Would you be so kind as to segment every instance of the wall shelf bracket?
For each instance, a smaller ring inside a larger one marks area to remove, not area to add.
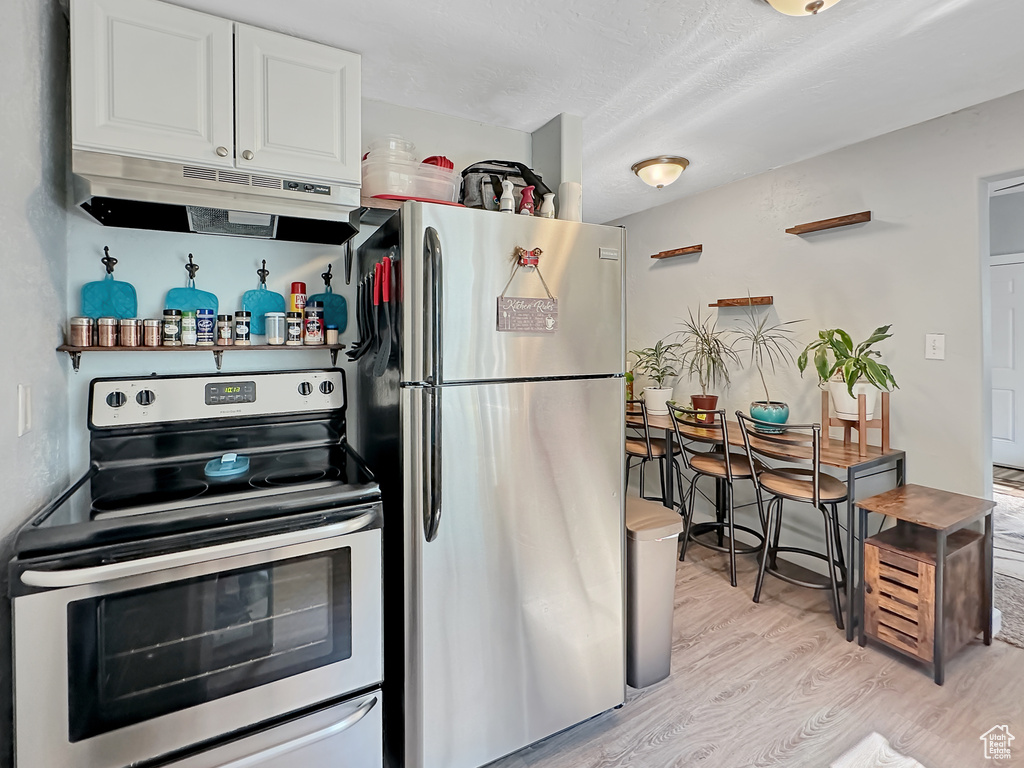
[[[785,232],[789,234],[800,235],[863,223],[872,221],[872,211],[864,211],[859,213],[851,214],[824,220],[802,224],[786,229]]]
[[[651,256],[652,259],[664,259],[683,255],[700,254],[702,251],[702,244],[698,244],[696,245],[660,252]]]

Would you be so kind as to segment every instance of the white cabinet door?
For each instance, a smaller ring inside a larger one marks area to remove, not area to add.
[[[359,185],[360,181],[360,59],[359,55],[237,23],[236,28],[236,165],[240,169]]]
[[[71,7],[73,148],[227,167],[233,165],[232,58],[232,22],[153,0],[73,0]]]

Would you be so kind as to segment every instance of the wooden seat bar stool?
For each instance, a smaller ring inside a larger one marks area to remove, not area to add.
[[[765,519],[759,495],[757,501],[761,526],[761,532],[734,523],[734,483],[737,479],[754,481],[754,472],[746,455],[729,451],[729,436],[725,410],[710,411],[686,409],[669,404],[675,439],[686,468],[692,473],[688,493],[682,493],[682,479],[680,474],[680,512],[685,517],[679,561],[684,561],[689,541],[729,555],[730,584],[737,587],[736,554],[755,554],[761,550],[764,542]],[[696,483],[702,477],[712,477],[716,483],[716,521],[692,525]],[[757,539],[757,545],[736,545],[735,535],[737,530],[747,533]],[[709,532],[717,533],[717,545],[697,537]],[[695,445],[711,446],[708,450],[698,450]],[[724,540],[727,535],[727,547]]]
[[[641,399],[626,401],[626,426],[627,434],[625,442],[626,463],[625,476],[625,487],[628,488],[629,474],[634,461],[638,461],[640,468],[640,481],[639,496],[644,499],[651,500],[644,493],[644,472],[647,462],[658,461],[662,496],[659,502],[665,499],[666,482],[672,482],[667,465],[667,455],[665,441],[661,439],[652,439],[648,419],[648,415],[645,402]]]
[[[753,598],[754,603],[759,602],[765,574],[769,573],[787,583],[809,588],[830,590],[833,613],[838,629],[844,629],[839,591],[846,586],[847,574],[839,532],[838,504],[848,498],[847,488],[841,481],[821,471],[821,457],[822,428],[820,424],[786,425],[783,429],[777,424],[759,421],[736,411],[749,460],[756,469],[757,493],[767,492],[773,497],[767,506],[766,535]],[[783,500],[789,500],[811,504],[823,514],[825,532],[825,553],[801,548],[780,546]],[[827,566],[827,582],[801,580],[778,569],[777,560],[778,553],[792,553],[823,560]],[[767,459],[779,459],[786,462],[785,466],[769,467],[763,462]]]
[[[868,511],[895,518],[897,526],[865,540],[857,593],[860,613],[864,617],[857,639],[863,647],[868,635],[898,651],[932,665],[935,684],[943,685],[945,661],[981,632],[986,645],[992,644],[993,556],[992,512],[996,502],[910,484],[857,502],[862,532],[866,529]],[[984,518],[984,535],[967,528]]]

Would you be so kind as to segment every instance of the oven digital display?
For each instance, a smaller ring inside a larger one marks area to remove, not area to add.
[[[205,385],[205,404],[210,405],[245,403],[256,403],[256,386],[255,381],[245,381],[241,382],[211,383]]]

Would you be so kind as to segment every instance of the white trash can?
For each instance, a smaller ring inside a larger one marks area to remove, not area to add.
[[[626,589],[627,639],[626,681],[630,687],[643,688],[666,678],[670,674],[674,596],[678,537],[682,530],[682,520],[679,514],[660,503],[627,496],[625,513],[627,542],[626,555],[627,583]]]

